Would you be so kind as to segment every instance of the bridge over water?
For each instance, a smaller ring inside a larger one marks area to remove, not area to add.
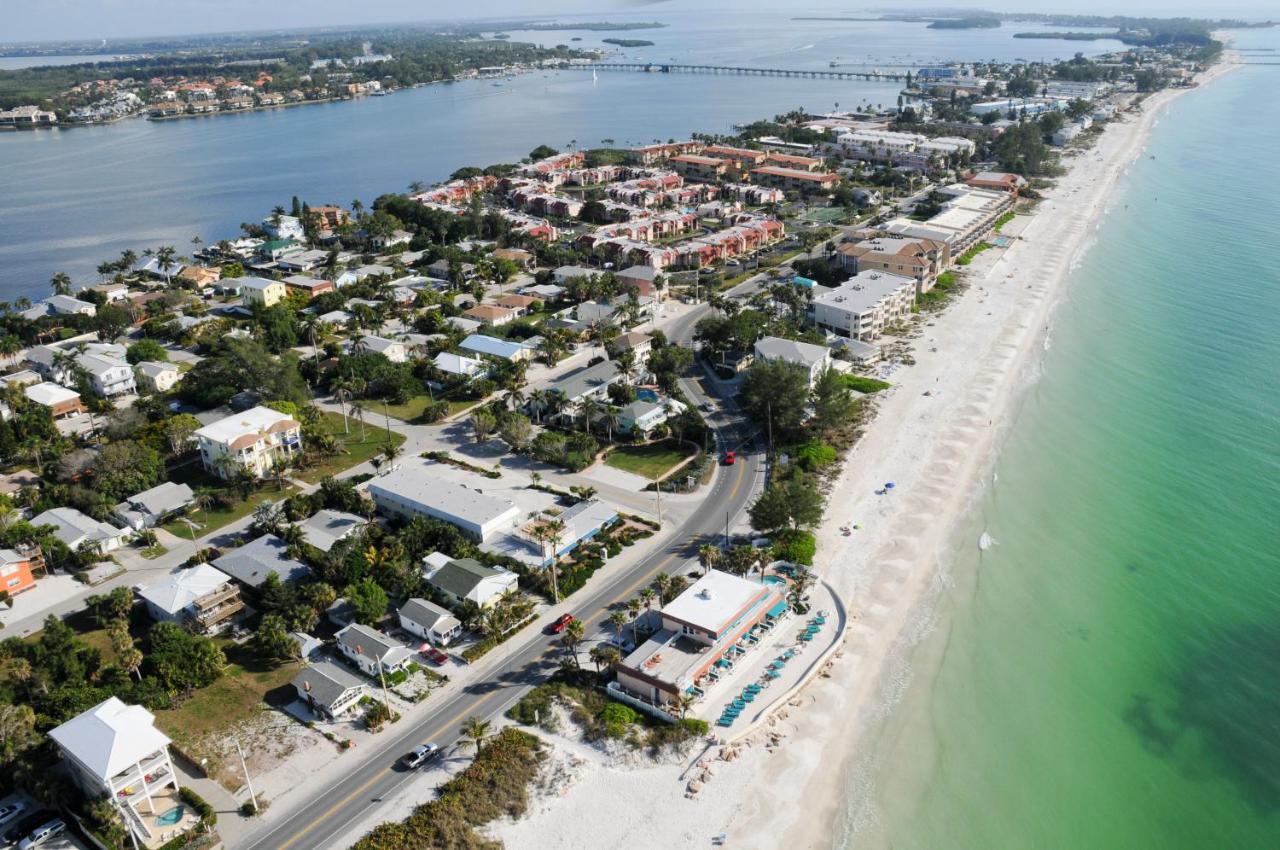
[[[666,63],[610,62],[568,66],[580,70],[621,71],[656,73],[684,73],[741,75],[835,80],[906,81],[905,72],[826,70],[804,70],[756,67]]]

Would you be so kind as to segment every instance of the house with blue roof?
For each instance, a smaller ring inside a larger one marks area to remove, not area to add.
[[[471,334],[462,341],[459,348],[465,352],[506,360],[512,362],[531,359],[533,351],[521,342],[512,341],[481,334]]]

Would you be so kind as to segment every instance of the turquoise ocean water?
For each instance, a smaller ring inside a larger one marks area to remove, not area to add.
[[[917,850],[995,850],[999,848],[1274,848],[1280,846],[1280,286],[1275,257],[1280,244],[1280,165],[1274,156],[1280,131],[1279,67],[1244,68],[1176,101],[1155,129],[1148,149],[1124,181],[1101,230],[1073,273],[1066,300],[1056,314],[1040,377],[1018,413],[989,490],[957,547],[950,586],[939,602],[938,627],[912,652],[910,684],[869,751],[873,767],[850,779],[850,811],[836,845]],[[1280,46],[1280,35],[1272,32],[1241,35],[1241,45]],[[998,544],[980,553],[975,542],[985,529]]]

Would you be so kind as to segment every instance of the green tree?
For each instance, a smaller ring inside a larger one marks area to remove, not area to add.
[[[474,436],[476,442],[484,442],[494,433],[498,426],[496,417],[488,410],[481,408],[471,414],[470,422]]]
[[[813,423],[822,438],[854,419],[856,401],[841,373],[832,368],[827,368],[819,376],[814,385],[812,393],[813,411]]]
[[[209,639],[191,634],[175,623],[169,622],[155,623],[149,633],[150,651],[147,662],[164,688],[174,691],[206,687],[221,675],[226,665],[226,659],[222,650]]]
[[[123,440],[103,446],[93,464],[95,489],[110,499],[118,502],[160,483],[164,478],[165,469],[164,462],[159,453],[147,446],[131,440]]]
[[[484,742],[491,734],[491,722],[476,716],[471,716],[465,720],[459,731],[465,742],[475,748],[477,756],[482,752]]]
[[[788,441],[801,435],[809,397],[808,372],[802,367],[782,361],[756,360],[749,369],[740,389],[738,399],[740,407],[747,413],[765,435],[772,433],[774,439]]]
[[[129,346],[126,352],[126,359],[131,365],[146,361],[168,361],[168,352],[156,339],[145,338]]]
[[[367,577],[344,588],[344,595],[352,605],[356,621],[365,625],[372,625],[380,621],[385,615],[389,600],[386,592],[374,579]]]
[[[266,614],[262,619],[253,636],[253,644],[256,651],[265,658],[276,661],[294,660],[298,654],[298,644],[290,635],[288,627],[283,617],[277,614]]]
[[[528,417],[517,413],[510,413],[503,417],[499,430],[500,437],[515,451],[522,451],[528,446],[533,430],[532,425]]]

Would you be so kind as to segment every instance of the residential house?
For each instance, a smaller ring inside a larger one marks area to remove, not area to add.
[[[133,366],[137,382],[143,389],[153,392],[166,392],[178,383],[181,377],[181,373],[176,364],[157,361],[144,361]]]
[[[821,373],[830,367],[831,359],[830,350],[823,346],[792,340],[775,337],[764,337],[754,344],[754,353],[757,360],[786,362],[799,367],[807,373],[809,387],[813,387]]]
[[[620,430],[636,433],[645,437],[655,428],[664,423],[671,417],[674,409],[667,405],[678,405],[683,408],[679,402],[670,401],[660,402],[639,399],[621,407],[618,416],[618,426]]]
[[[88,376],[91,387],[98,396],[105,398],[136,392],[136,383],[133,370],[127,360],[86,353],[75,356],[76,363]]]
[[[194,431],[205,470],[226,479],[232,478],[237,471],[243,469],[260,478],[270,473],[276,461],[287,461],[302,452],[301,425],[287,415],[266,407],[260,406],[226,417]]]
[[[877,271],[863,271],[839,286],[813,297],[811,305],[811,313],[814,324],[823,331],[867,342],[877,339],[886,326],[910,315],[918,283],[914,278]]]
[[[584,366],[556,378],[544,387],[548,391],[560,395],[563,402],[561,414],[567,417],[575,416],[582,403],[588,399],[599,400],[607,397],[608,386],[621,380],[621,374],[616,362],[606,360],[593,365]]]
[[[260,587],[270,573],[275,573],[285,583],[297,581],[308,575],[310,571],[306,565],[288,556],[288,546],[277,535],[267,534],[230,551],[212,562],[213,566],[249,587],[255,588]]]
[[[497,260],[507,260],[514,263],[523,270],[528,270],[533,266],[534,260],[534,255],[529,251],[522,249],[498,248],[493,251],[491,256]]]
[[[244,304],[248,306],[255,306],[266,308],[273,306],[281,301],[288,294],[284,282],[264,278],[249,276],[238,280]]]
[[[93,304],[67,295],[54,295],[43,302],[53,314],[68,315],[80,315],[95,316],[97,307]]]
[[[127,284],[123,283],[110,282],[96,285],[88,288],[102,295],[108,304],[118,302],[127,301],[129,298],[129,289]]]
[[[27,398],[33,402],[49,408],[54,419],[60,419],[84,413],[86,409],[78,393],[58,384],[50,382],[46,382],[24,387],[23,391]]]
[[[212,287],[221,281],[221,268],[216,266],[207,267],[203,266],[184,266],[178,277],[179,281],[184,281],[193,285],[197,291],[203,291]]]
[[[566,291],[563,287],[553,284],[539,284],[522,288],[521,292],[546,304],[556,303],[565,297]]]
[[[408,519],[421,515],[441,520],[456,526],[473,540],[483,541],[502,530],[514,528],[520,516],[520,510],[509,501],[431,474],[432,464],[408,464],[396,471],[369,481],[366,486],[370,497],[383,513]]]
[[[144,603],[152,619],[158,622],[172,622],[203,634],[216,633],[229,625],[231,619],[245,608],[239,588],[227,574],[209,564],[199,564],[193,567],[177,569],[163,580],[143,587],[137,593]]]
[[[515,294],[505,294],[498,298],[493,303],[497,306],[514,310],[519,318],[527,315],[533,310],[534,306],[540,303],[538,299],[527,295]]]
[[[54,536],[75,553],[83,546],[91,547],[102,553],[107,553],[122,547],[130,535],[130,532],[92,518],[73,508],[65,507],[57,507],[45,511],[30,520],[33,526],[51,526],[55,527]]]
[[[353,349],[357,351],[381,354],[393,363],[406,363],[409,359],[408,346],[403,342],[374,335],[364,335],[354,344]]]
[[[563,266],[555,269],[552,274],[553,278],[557,284],[562,286],[571,280],[578,279],[589,279],[600,274],[600,270],[587,267],[577,266]],[[532,287],[528,287],[524,291],[529,292]]]
[[[419,598],[410,598],[399,610],[398,615],[401,626],[404,630],[438,646],[448,646],[451,642],[462,634],[462,624],[446,609],[427,600]]]
[[[617,666],[617,684],[612,686],[624,694],[659,708],[677,707],[682,696],[702,684],[706,676],[745,635],[758,625],[776,621],[786,613],[788,603],[776,585],[764,584],[717,570],[711,570],[660,610],[662,627]]]
[[[39,547],[33,546],[19,547],[11,549],[0,549],[0,589],[11,598],[35,586],[34,571],[45,569],[44,559]]]
[[[316,249],[305,250],[287,253],[276,260],[276,265],[281,271],[293,273],[307,272],[323,266],[329,262],[330,253],[324,250]]]
[[[337,647],[342,654],[367,676],[376,677],[383,673],[389,673],[404,669],[413,660],[413,650],[375,629],[358,623],[353,623],[340,630],[335,636]]]
[[[322,660],[308,665],[295,676],[291,683],[300,698],[313,713],[329,721],[336,721],[358,706],[361,698],[366,694],[364,683],[340,665]]]
[[[646,368],[652,349],[652,336],[638,331],[631,331],[620,335],[611,342],[609,346],[611,356],[616,357],[625,352],[631,352],[634,356],[637,367],[642,370]]]
[[[456,606],[469,601],[482,608],[492,607],[504,593],[518,590],[518,575],[510,571],[482,564],[474,559],[464,558],[460,559],[446,559],[443,564],[433,565],[429,561],[425,571],[428,584]]]
[[[482,360],[465,356],[450,352],[439,352],[433,360],[435,367],[446,374],[455,375],[470,378],[486,370]]]
[[[389,277],[395,274],[396,270],[392,267],[378,264],[371,264],[344,271],[335,280],[335,284],[339,288],[361,281],[369,277],[385,276]]]
[[[127,527],[137,530],[157,526],[169,518],[185,511],[195,503],[194,493],[189,485],[166,481],[159,485],[137,494],[114,507],[114,516]]]
[[[463,311],[463,316],[486,325],[497,327],[508,324],[518,318],[520,314],[515,310],[493,304],[480,304]]]
[[[51,730],[48,734],[65,756],[72,778],[90,800],[103,798],[120,812],[121,820],[139,843],[148,845],[161,836],[150,826],[162,812],[183,809],[178,798],[179,782],[168,751],[170,739],[155,726],[153,715],[142,706],[128,705],[113,696]],[[194,825],[195,817],[179,820]]]
[[[464,339],[459,346],[462,350],[475,354],[513,362],[531,359],[533,354],[532,350],[522,343],[479,334],[472,334]]]
[[[303,241],[306,237],[303,225],[299,218],[288,215],[272,215],[262,221],[261,226],[271,240],[292,240]]]
[[[307,543],[322,552],[328,553],[338,542],[351,536],[369,524],[364,518],[350,513],[328,509],[323,509],[297,525],[303,531]]]
[[[334,281],[321,279],[299,274],[294,274],[283,278],[282,282],[285,286],[286,293],[290,295],[297,294],[305,294],[309,300],[314,298],[321,294],[335,290]]]
[[[639,295],[652,297],[660,302],[665,296],[665,289],[661,289],[656,286],[657,279],[661,273],[652,266],[634,265],[623,269],[617,273],[619,281],[624,288],[630,287],[635,289]]]

